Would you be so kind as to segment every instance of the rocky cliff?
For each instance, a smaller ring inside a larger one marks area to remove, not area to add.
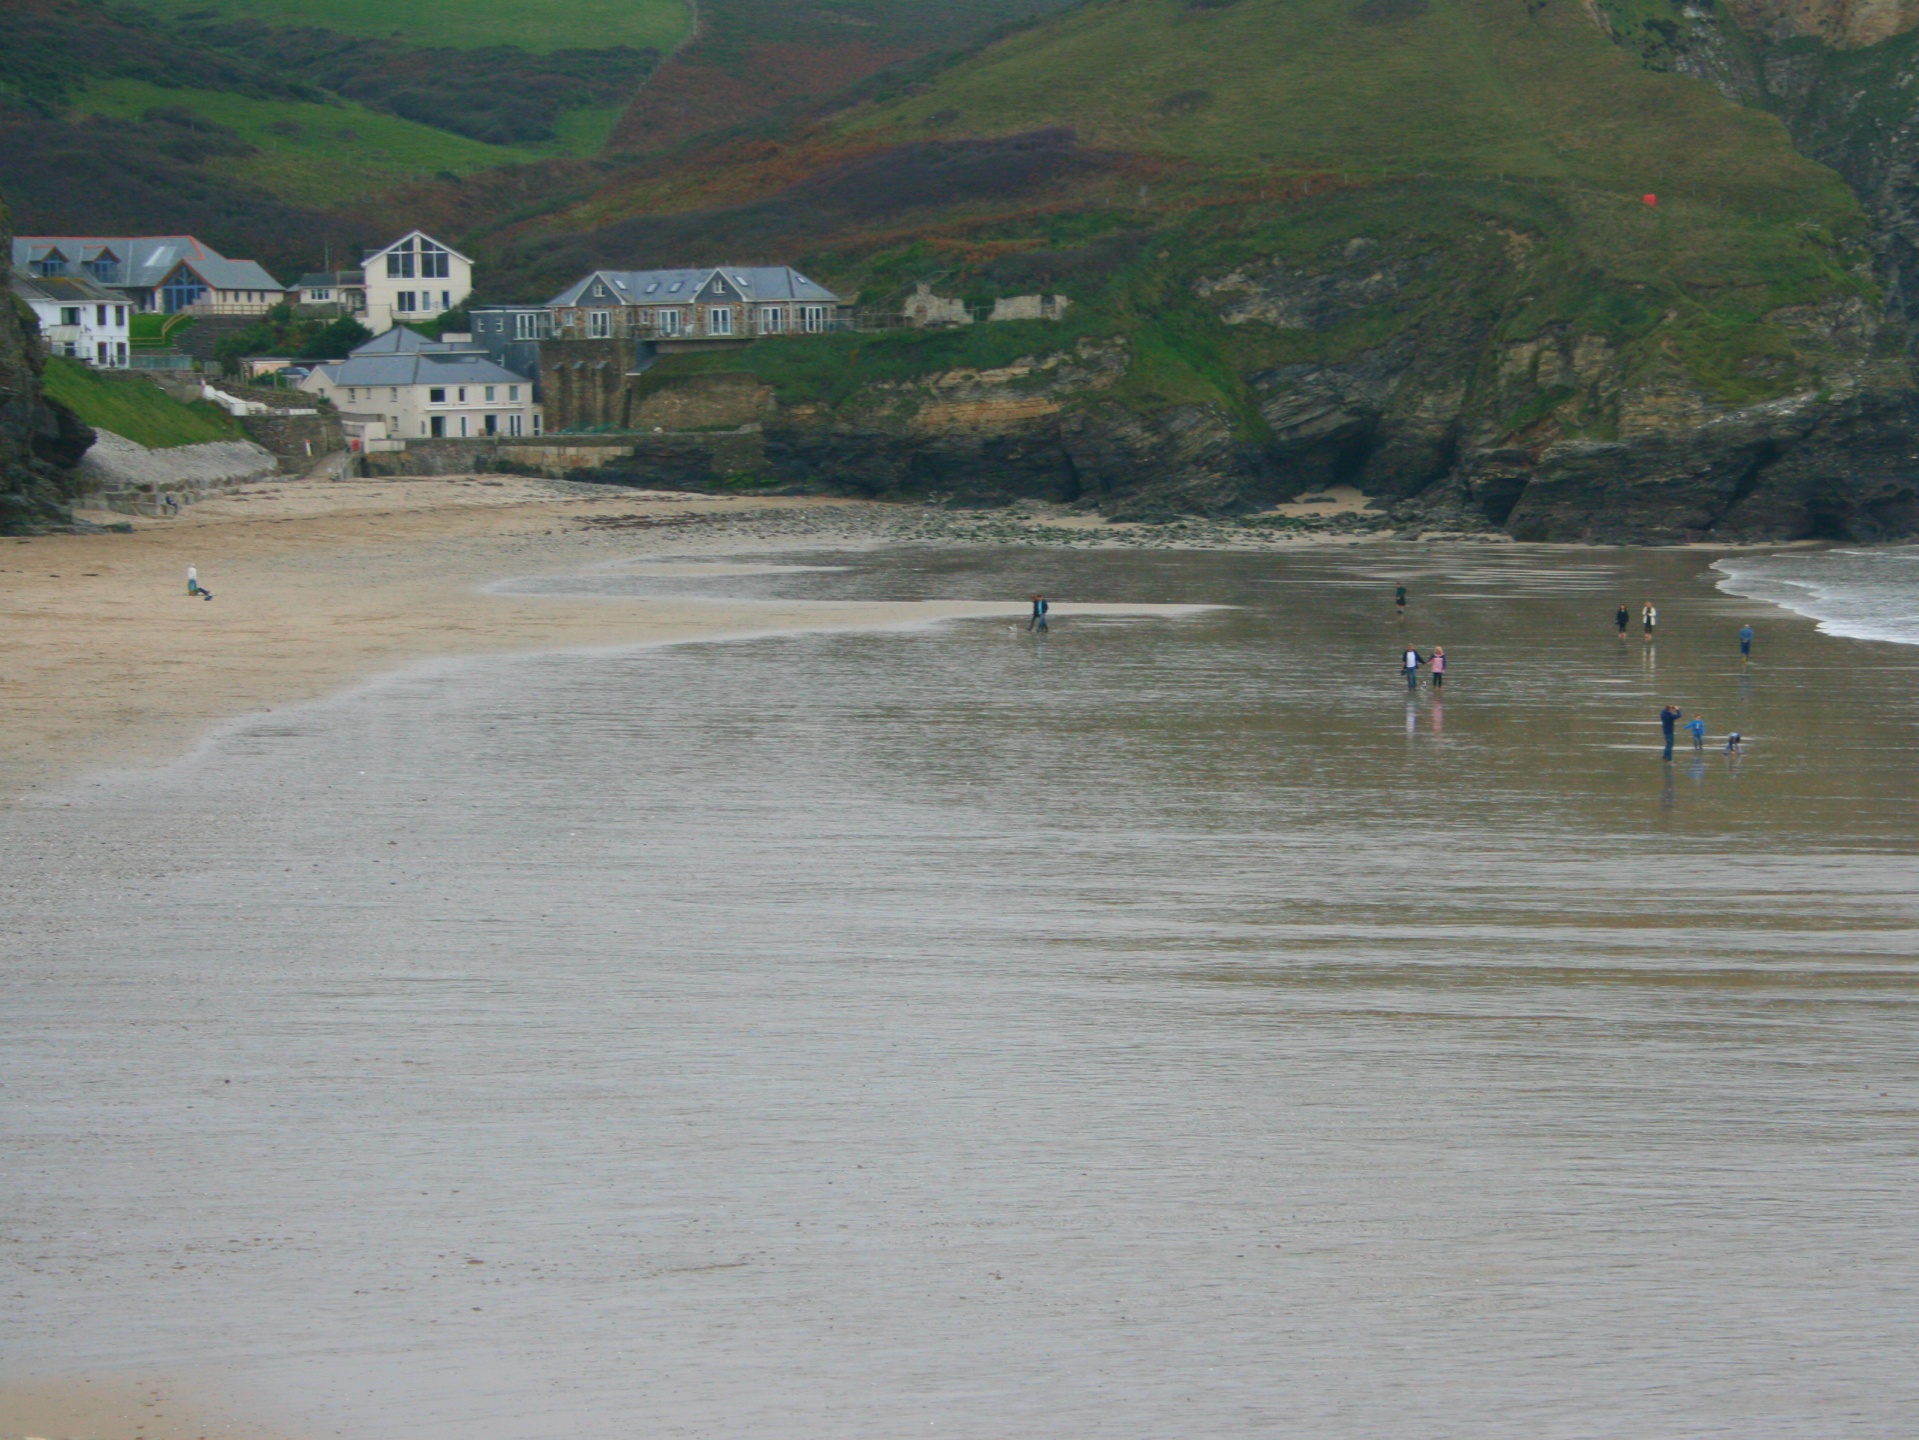
[[[41,353],[31,314],[8,293],[0,295],[0,534],[26,533],[69,521],[75,469],[93,439],[93,432],[64,408],[47,400],[40,391]],[[0,251],[10,244],[12,231],[4,200],[0,200]]]

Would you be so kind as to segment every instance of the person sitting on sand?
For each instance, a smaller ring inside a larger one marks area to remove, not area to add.
[[[202,586],[198,580],[196,567],[190,565],[187,569],[187,592],[190,597],[196,596],[205,600],[210,601],[213,597],[213,593]]]

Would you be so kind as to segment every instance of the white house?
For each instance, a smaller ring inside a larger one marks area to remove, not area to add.
[[[94,237],[19,236],[12,241],[12,264],[37,278],[84,277],[121,291],[138,310],[229,315],[261,315],[287,298],[286,289],[255,261],[228,259],[192,236]]]
[[[85,275],[42,277],[15,270],[12,277],[12,292],[31,308],[38,321],[40,333],[50,354],[80,360],[99,368],[128,368],[131,304],[125,295],[104,286]]]
[[[464,303],[472,291],[472,261],[417,229],[364,258],[362,282],[358,288],[364,323],[378,335],[399,324],[429,320]],[[351,306],[353,300],[342,295],[341,302]],[[349,293],[356,287],[343,286]]]
[[[405,439],[540,435],[541,409],[534,401],[532,381],[497,364],[484,350],[471,345],[430,341],[402,325],[356,349],[346,360],[317,363],[300,388],[330,400],[352,432],[377,438]]]

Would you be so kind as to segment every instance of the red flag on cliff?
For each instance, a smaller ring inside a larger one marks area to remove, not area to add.
[[[1649,207],[1656,207],[1658,200],[1656,194],[1648,193],[1642,196],[1643,203]]]

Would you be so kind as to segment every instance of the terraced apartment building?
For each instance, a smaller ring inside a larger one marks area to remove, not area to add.
[[[547,302],[551,338],[562,340],[643,340],[657,343],[661,350],[718,348],[769,336],[824,333],[848,326],[848,301],[788,266],[718,266],[709,268],[635,271],[595,270]]]

